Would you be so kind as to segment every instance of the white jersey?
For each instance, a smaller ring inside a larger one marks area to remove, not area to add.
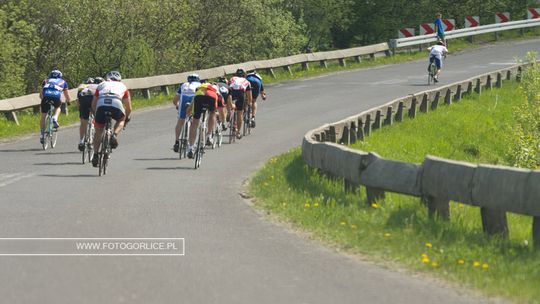
[[[445,53],[448,53],[448,51],[446,47],[441,45],[435,45],[431,47],[430,52],[430,56],[434,56],[440,59]]]
[[[98,97],[97,108],[101,106],[111,106],[119,109],[123,112],[125,112],[123,105],[122,100],[129,97],[129,92],[126,86],[122,82],[114,81],[105,81],[98,86],[94,96]]]
[[[201,84],[201,83],[197,81],[192,81],[194,82],[187,82],[182,84],[176,93],[182,97],[194,97],[197,89]]]

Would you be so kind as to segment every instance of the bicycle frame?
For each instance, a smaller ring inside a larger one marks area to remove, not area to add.
[[[102,134],[101,143],[98,161],[99,172],[99,176],[106,175],[109,157],[112,151],[110,144],[110,138],[112,134],[112,120],[110,112],[105,112],[106,120],[105,127]]]

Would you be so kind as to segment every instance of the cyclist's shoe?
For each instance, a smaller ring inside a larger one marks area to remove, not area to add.
[[[45,141],[44,137],[40,137],[40,144],[44,144]]]
[[[250,126],[251,128],[255,128],[256,124],[255,122],[255,118],[253,117],[252,117],[250,122]]]
[[[84,152],[85,145],[86,144],[82,142],[78,144],[78,150],[82,152],[83,150]]]
[[[238,132],[236,132],[236,137],[237,139],[241,139],[242,138],[242,134],[241,134]]]
[[[227,129],[227,127],[225,123],[222,123],[221,125],[222,131],[226,131]]]
[[[54,120],[53,121],[53,125],[55,129],[58,129],[60,126],[58,122]]]
[[[174,145],[173,144],[173,149],[175,153],[178,153],[179,151],[179,141],[176,141]]]
[[[195,149],[191,148],[190,148],[187,153],[187,157],[191,159],[194,157],[194,152],[193,150]]]
[[[434,76],[434,82],[437,83],[439,82],[438,77],[439,76]]]
[[[116,149],[118,146],[118,141],[115,135],[114,135],[112,136],[111,136],[110,140],[110,144],[112,149]]]
[[[98,154],[94,154],[92,159],[92,163],[93,167],[98,167],[99,159]]]
[[[211,137],[207,137],[206,144],[206,146],[212,146],[213,144],[213,138]]]

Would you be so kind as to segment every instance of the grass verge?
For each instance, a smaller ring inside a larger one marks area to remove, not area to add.
[[[280,220],[292,222],[295,227],[313,233],[316,237],[354,253],[361,254],[376,262],[391,261],[411,270],[427,273],[459,284],[477,289],[491,296],[500,296],[522,302],[537,302],[540,296],[540,254],[531,248],[531,217],[509,214],[510,240],[489,238],[483,234],[479,209],[451,201],[451,219],[447,222],[429,218],[425,207],[418,198],[388,193],[385,200],[370,206],[366,205],[364,189],[360,189],[353,193],[344,192],[343,182],[322,176],[314,170],[307,167],[301,157],[301,149],[294,149],[284,155],[272,158],[251,180],[249,190],[256,199],[256,206],[268,211]],[[485,92],[480,96],[471,96],[449,107],[443,106],[428,115],[420,115],[415,119],[378,130],[356,147],[379,153],[386,157],[418,162],[428,153],[448,158],[465,160],[475,162],[505,163],[504,133],[512,124],[510,111],[519,101],[514,95],[516,84],[507,84],[504,88]]]

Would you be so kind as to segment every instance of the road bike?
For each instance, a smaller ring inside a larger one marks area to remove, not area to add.
[[[437,65],[436,67],[435,60],[430,59],[430,63],[428,67],[428,85],[430,85],[433,83],[435,83],[435,78],[437,70]]]
[[[45,126],[44,137],[42,143],[42,147],[45,151],[48,147],[50,143],[50,148],[54,148],[56,144],[58,136],[57,129],[54,125],[54,121],[53,119],[55,110],[54,103],[53,101],[49,100],[46,102],[48,106],[49,104],[49,110],[48,110],[45,122]]]
[[[246,136],[246,134],[250,134],[251,132],[251,126],[252,106],[248,104],[244,112],[243,119],[243,125],[244,123],[243,132],[243,136]]]
[[[101,141],[100,150],[98,154],[98,158],[99,176],[106,175],[108,165],[112,151],[112,147],[111,146],[110,141],[112,134],[112,114],[109,110],[104,113],[106,119],[105,126],[102,134]]]
[[[88,121],[84,139],[84,147],[82,153],[82,162],[84,165],[86,161],[91,161],[91,160],[93,153],[93,139],[95,132],[94,121],[94,117],[92,113],[90,113]]]
[[[192,116],[188,116],[185,121],[180,134],[179,143],[179,159],[186,158],[187,156],[188,139],[189,133],[189,129],[191,124]]]
[[[236,117],[237,113],[235,109],[230,109],[229,112],[229,144],[230,144],[236,141]]]
[[[221,147],[223,139],[223,134],[221,122],[219,122],[217,117],[216,116],[216,121],[214,129],[213,136],[212,149],[215,149],[217,145],[217,147]]]
[[[203,109],[202,115],[200,121],[197,132],[197,137],[195,150],[194,154],[195,164],[194,169],[195,169],[199,168],[205,153],[206,138],[207,128],[207,119],[206,115],[207,111],[206,109]]]

